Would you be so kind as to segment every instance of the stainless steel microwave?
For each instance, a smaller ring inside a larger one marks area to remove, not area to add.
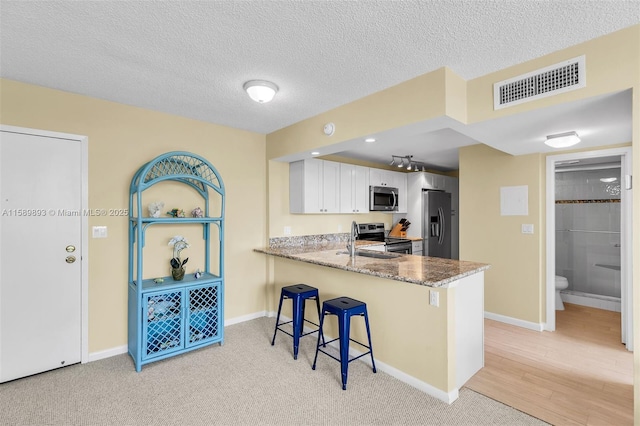
[[[370,186],[370,211],[398,211],[398,188],[390,187]]]

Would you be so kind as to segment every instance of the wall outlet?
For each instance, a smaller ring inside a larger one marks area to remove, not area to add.
[[[439,294],[438,292],[434,290],[430,290],[429,294],[430,300],[430,305],[437,307],[439,307]]]
[[[342,224],[338,224],[338,231],[336,232],[340,232],[338,233],[342,232]]]
[[[291,227],[289,226],[284,226],[284,235],[286,236],[291,235]]]

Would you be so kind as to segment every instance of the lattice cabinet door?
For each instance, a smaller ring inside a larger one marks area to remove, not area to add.
[[[163,291],[143,294],[143,343],[142,358],[145,359],[168,354],[180,350],[184,348],[183,290],[176,290],[172,291]]]
[[[220,293],[220,281],[208,284],[199,286],[190,287],[186,289],[187,307],[187,332],[186,347],[196,346],[219,338],[221,328],[220,307],[221,300]]]

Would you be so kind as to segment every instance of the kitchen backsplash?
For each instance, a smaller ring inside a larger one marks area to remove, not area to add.
[[[294,247],[310,245],[326,245],[334,243],[348,242],[349,238],[349,233],[336,233],[334,234],[328,234],[308,235],[300,236],[282,237],[270,238],[269,243],[269,247],[274,248],[279,248]]]

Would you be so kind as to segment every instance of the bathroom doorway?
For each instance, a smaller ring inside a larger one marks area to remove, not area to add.
[[[628,350],[633,350],[632,332],[631,219],[631,147],[551,156],[547,156],[547,251],[546,297],[547,320],[544,328],[552,332],[556,327],[555,275],[567,277],[569,288],[561,293],[564,302],[621,312],[621,342],[625,344]]]

